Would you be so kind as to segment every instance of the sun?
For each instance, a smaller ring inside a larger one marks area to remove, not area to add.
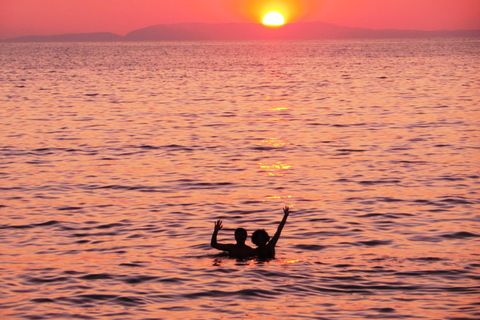
[[[277,11],[271,11],[266,14],[263,19],[263,24],[266,26],[282,26],[285,24],[285,20],[282,14]]]

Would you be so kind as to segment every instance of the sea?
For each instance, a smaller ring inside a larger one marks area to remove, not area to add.
[[[139,319],[315,319],[336,320],[379,319],[472,320],[480,318],[480,38],[441,38],[425,39],[222,42],[28,43],[0,43],[0,319]],[[283,217],[283,206],[292,209],[276,247],[275,260],[236,260],[209,246],[216,220],[224,222],[217,241],[234,244],[234,229],[244,227],[248,232],[247,244],[254,246],[250,237],[254,230],[265,229],[272,237]]]

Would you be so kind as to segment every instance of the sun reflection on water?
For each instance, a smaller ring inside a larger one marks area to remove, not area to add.
[[[271,138],[268,139],[260,141],[259,145],[264,145],[274,147],[281,147],[286,146],[291,144],[281,139]]]
[[[266,172],[264,176],[284,176],[287,170],[292,168],[292,165],[280,162],[271,165],[267,165],[262,163],[258,163],[259,167],[261,170]]]
[[[292,197],[293,196],[268,196],[267,199],[288,199]]]
[[[288,110],[288,108],[286,107],[276,107],[278,108],[273,108],[267,110],[269,111],[281,111]]]
[[[285,260],[281,263],[283,264],[281,265],[292,264],[296,263],[300,261],[299,259],[295,259],[293,260]]]

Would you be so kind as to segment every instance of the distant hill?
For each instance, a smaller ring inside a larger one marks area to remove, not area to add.
[[[192,23],[152,26],[130,32],[125,36],[125,40],[134,41],[158,41],[181,40],[266,40],[273,39],[296,40],[335,39],[360,38],[417,38],[440,37],[480,37],[480,30],[436,31],[398,30],[376,30],[370,29],[338,26],[331,24],[319,22],[303,22],[299,23],[291,23],[279,28],[268,28],[260,24],[216,24]]]
[[[133,31],[126,35],[125,39],[131,41],[154,41],[177,40],[259,40],[282,39],[288,40],[301,39],[325,39],[344,38],[366,36],[371,30],[338,26],[331,24],[316,22],[305,22],[303,23],[291,23],[279,28],[271,28],[258,24],[235,23],[221,24],[192,23],[165,25],[157,25]]]
[[[220,24],[198,23],[186,23],[152,26],[133,31],[123,37],[112,33],[91,33],[44,36],[29,36],[3,40],[7,42],[97,42],[120,41],[190,41],[207,40],[216,41],[255,40],[306,40],[329,39],[370,38],[421,38],[444,37],[480,37],[480,30],[447,30],[429,31],[407,30],[378,30],[340,26],[319,22],[300,22],[288,24],[279,28],[269,28],[260,24],[248,23],[226,23]]]
[[[60,35],[40,36],[26,36],[14,38],[3,40],[3,42],[108,42],[123,41],[125,37],[111,33],[82,33],[78,34],[64,34]]]

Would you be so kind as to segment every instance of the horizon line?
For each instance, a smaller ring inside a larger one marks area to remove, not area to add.
[[[208,22],[188,22],[166,23],[161,23],[147,26],[132,30],[123,35],[109,31],[74,32],[51,34],[32,34],[20,36],[4,38],[0,38],[0,42],[15,42],[15,39],[19,41],[25,38],[33,38],[71,36],[94,35],[111,35],[129,40],[128,35],[134,32],[154,27],[163,26],[195,25],[253,25],[264,28],[267,30],[275,30],[280,31],[293,25],[308,24],[321,24],[346,29],[369,31],[374,32],[412,32],[425,33],[448,32],[456,33],[469,32],[479,32],[480,37],[480,29],[436,29],[432,30],[412,29],[386,28],[374,29],[375,28],[357,27],[346,26],[320,21],[300,21],[298,22],[285,23],[283,26],[273,29],[260,23],[254,22],[216,22],[212,23]]]

